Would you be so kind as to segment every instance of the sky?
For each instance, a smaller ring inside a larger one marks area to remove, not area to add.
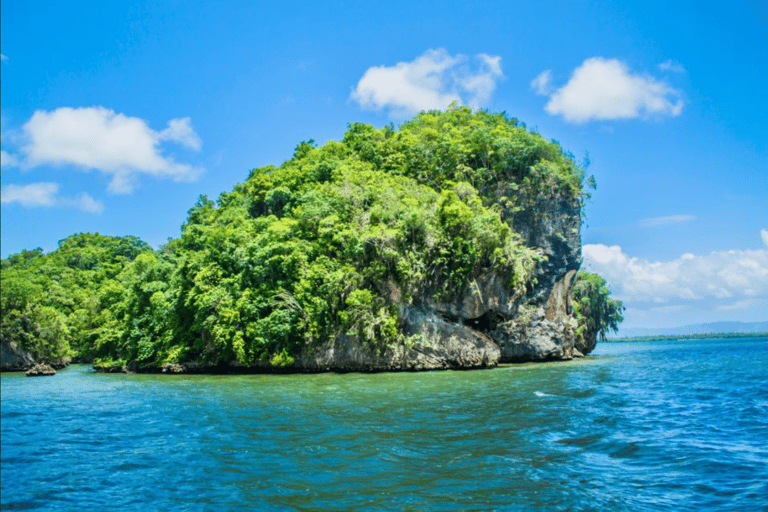
[[[340,140],[349,122],[397,125],[424,109],[443,109],[453,101],[494,112],[504,111],[575,155],[597,179],[582,229],[584,268],[606,277],[614,296],[625,302],[625,327],[673,327],[709,321],[768,321],[768,54],[765,50],[768,3],[763,1],[711,2],[579,2],[454,1],[324,2],[261,1],[71,2],[4,0],[0,5],[1,257],[27,249],[55,250],[60,240],[76,232],[139,236],[155,247],[178,235],[187,212],[202,193],[214,198],[246,178],[250,169],[287,160],[300,140]]]

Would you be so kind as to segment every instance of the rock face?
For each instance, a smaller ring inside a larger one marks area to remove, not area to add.
[[[31,368],[36,364],[31,355],[19,347],[13,342],[5,338],[0,338],[0,371],[25,371]]]
[[[502,361],[509,362],[530,360],[571,359],[573,355],[575,322],[572,317],[572,295],[574,279],[581,264],[581,201],[568,195],[557,193],[550,196],[539,197],[534,206],[515,216],[510,222],[512,228],[523,235],[525,243],[530,247],[539,247],[548,258],[536,270],[537,285],[527,298],[528,314],[523,314],[500,327],[498,340],[502,345]]]
[[[417,306],[411,306],[404,309],[404,318],[407,336],[420,341],[393,347],[375,347],[363,344],[353,337],[343,335],[305,352],[296,362],[296,366],[305,371],[410,371],[481,368],[495,366],[500,358],[499,348],[492,340],[482,333],[456,322],[448,321],[434,312]]]
[[[582,337],[577,337],[574,342],[574,349],[580,353],[585,355],[592,351],[596,347],[598,333],[587,330],[586,332],[582,333]]]
[[[310,347],[297,359],[293,368],[304,371],[373,371],[459,369],[491,367],[501,363],[556,360],[565,360],[584,355],[594,348],[594,343],[575,346],[574,334],[576,323],[572,316],[571,298],[574,278],[581,264],[581,202],[569,195],[555,193],[546,197],[540,197],[531,208],[507,217],[507,221],[529,247],[540,249],[546,258],[535,270],[536,285],[524,295],[516,294],[508,284],[506,276],[488,272],[472,280],[465,288],[448,300],[438,301],[428,292],[413,304],[400,306],[399,311],[404,332],[412,342],[400,346],[381,349],[364,345],[352,337],[340,336],[317,347]],[[395,301],[400,295],[393,284],[388,295]]]

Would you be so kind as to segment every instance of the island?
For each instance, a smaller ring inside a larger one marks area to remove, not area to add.
[[[506,114],[454,106],[444,111],[423,112],[398,127],[351,123],[341,141],[299,143],[288,161],[251,170],[246,179],[213,201],[203,195],[189,211],[179,236],[156,250],[134,236],[113,237],[81,232],[61,241],[55,252],[23,251],[2,261],[2,370],[26,370],[41,362],[59,368],[71,361],[88,362],[99,371],[166,372],[242,372],[403,371],[486,368],[502,363],[565,360],[590,354],[598,338],[617,330],[624,309],[599,276],[580,271],[583,207],[595,180],[555,141],[549,141]]]

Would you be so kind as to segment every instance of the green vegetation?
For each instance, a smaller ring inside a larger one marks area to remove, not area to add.
[[[151,252],[149,245],[132,236],[118,238],[91,234],[76,234],[60,242],[58,249],[46,255],[39,249],[18,253],[2,261],[0,297],[2,310],[0,322],[0,335],[16,343],[31,353],[36,360],[57,362],[76,355],[87,360],[93,357],[95,341],[101,337],[103,328],[110,311],[100,297],[108,295],[109,291],[120,294],[124,293],[119,277],[127,264],[141,254]]]
[[[351,124],[342,141],[318,146],[312,140],[299,143],[292,158],[281,165],[253,169],[247,179],[213,201],[203,195],[189,211],[180,236],[156,251],[133,237],[116,238],[80,234],[61,241],[59,249],[45,256],[40,250],[16,254],[2,262],[2,334],[43,359],[77,356],[100,365],[132,364],[142,368],[184,362],[291,365],[301,350],[329,338],[348,335],[379,349],[406,342],[397,309],[423,297],[449,298],[480,273],[492,270],[508,277],[509,285],[522,294],[533,285],[531,272],[542,255],[523,245],[507,223],[518,212],[531,207],[540,194],[567,196],[580,204],[588,178],[563,149],[504,115],[454,106],[443,112],[423,112],[398,128]],[[620,317],[601,306],[614,303],[584,284],[577,312],[590,329],[614,328]]]
[[[624,305],[621,301],[610,298],[610,291],[605,280],[596,274],[579,271],[575,281],[573,295],[574,315],[579,324],[576,333],[577,339],[582,339],[599,336],[601,340],[605,340],[608,331],[618,332],[619,325],[623,320]]]

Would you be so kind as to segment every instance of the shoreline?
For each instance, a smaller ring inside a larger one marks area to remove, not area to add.
[[[677,335],[638,336],[632,337],[623,337],[609,338],[601,341],[601,343],[622,342],[662,341],[685,340],[727,339],[750,338],[757,338],[768,337],[768,332],[754,332],[750,333],[713,333],[699,334]]]

